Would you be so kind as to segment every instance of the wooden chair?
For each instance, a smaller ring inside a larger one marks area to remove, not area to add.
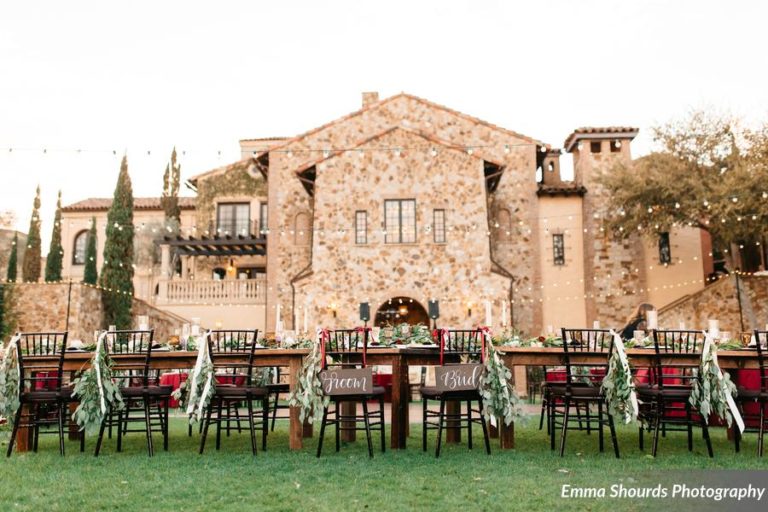
[[[253,455],[257,454],[256,430],[260,430],[262,434],[262,450],[266,450],[268,427],[268,392],[266,388],[255,386],[253,382],[253,363],[256,344],[258,337],[258,330],[216,330],[210,332],[208,339],[209,351],[215,372],[226,379],[217,378],[215,391],[205,412],[199,453],[203,454],[210,424],[216,423],[216,450],[220,449],[222,426],[226,424],[225,428],[228,436],[232,421],[237,423],[239,429],[241,418],[238,408],[243,402],[247,408],[247,418]],[[261,409],[257,412],[253,403],[261,400]],[[234,357],[245,358],[245,362],[233,362]]]
[[[744,432],[756,432],[758,436],[758,456],[762,457],[764,449],[764,437],[768,424],[768,353],[768,331],[754,330],[755,346],[746,348],[752,350],[759,363],[759,389],[749,389],[739,386],[736,400],[746,427]],[[734,427],[735,452],[740,452],[740,443],[741,433]],[[745,407],[751,404],[755,404],[750,407]],[[757,411],[753,410],[757,405]]]
[[[641,402],[641,422],[646,423],[653,431],[652,455],[656,457],[660,433],[671,431],[687,431],[688,451],[693,451],[693,427],[697,425],[701,426],[709,456],[714,457],[706,419],[688,402],[696,379],[705,340],[703,332],[692,330],[653,330],[655,355],[650,384],[636,388],[638,397]],[[696,363],[684,363],[674,358],[685,355],[696,356]],[[639,431],[640,448],[643,449],[643,430],[642,425]]]
[[[549,389],[550,397],[548,402],[550,427],[550,448],[555,450],[555,432],[559,428],[561,432],[560,445],[560,456],[564,455],[568,430],[590,431],[597,428],[600,452],[604,452],[604,426],[609,426],[615,457],[620,458],[619,450],[613,417],[608,411],[601,389],[601,384],[613,346],[613,338],[609,330],[593,329],[570,329],[562,328],[563,354],[566,371],[566,378],[563,384],[553,384]],[[572,356],[587,354],[598,355],[604,363],[588,364],[572,363]],[[578,417],[574,418],[571,412],[572,407],[577,412],[581,406],[588,412],[594,405],[597,409],[597,417],[587,413],[586,418]]]
[[[384,388],[371,386],[371,393],[330,395],[331,404],[324,409],[318,442],[317,457],[321,456],[326,426],[331,425],[335,426],[335,443],[336,451],[340,451],[340,432],[345,431],[365,431],[367,441],[369,457],[373,458],[373,447],[371,435],[372,428],[379,427],[382,453],[386,452],[386,443],[384,413]],[[323,370],[343,369],[366,369],[368,329],[338,329],[327,333],[321,340],[323,351]],[[378,401],[378,410],[370,411],[367,404],[372,400]],[[352,411],[344,411],[342,404],[352,404],[356,408]],[[358,414],[356,409],[359,402],[362,407],[362,415]],[[333,362],[328,362],[329,357]]]
[[[68,404],[72,399],[72,388],[63,386],[63,366],[68,332],[31,332],[18,334],[20,337],[16,348],[20,375],[19,386],[19,407],[16,413],[6,456],[10,457],[20,428],[31,429],[32,450],[37,453],[39,434],[57,433],[59,437],[59,449],[62,456],[65,452],[65,424],[68,424]],[[56,426],[55,430],[41,430],[41,427]]]
[[[113,378],[120,387],[125,407],[121,410],[108,409],[99,431],[95,452],[95,456],[99,456],[106,427],[117,426],[117,452],[122,451],[123,437],[129,433],[143,432],[146,437],[148,456],[154,456],[153,432],[160,432],[163,437],[163,450],[168,451],[168,413],[172,387],[159,385],[159,371],[151,369],[152,351],[160,346],[154,342],[154,330],[118,330],[106,332],[106,348],[113,357]],[[141,427],[131,428],[140,423]]]
[[[488,429],[482,411],[482,398],[478,389],[455,391],[442,391],[436,386],[422,386],[420,390],[423,411],[422,424],[422,450],[427,451],[427,435],[429,430],[437,430],[437,438],[435,456],[440,457],[443,428],[466,429],[468,448],[473,449],[472,425],[478,423],[482,426],[486,453],[491,454]],[[484,363],[484,338],[481,330],[445,330],[439,329],[437,333],[440,349],[440,367],[470,362]],[[439,401],[439,410],[433,410],[428,407],[429,401]],[[447,411],[447,403],[458,403],[458,411]],[[461,406],[466,402],[466,411],[462,413]],[[477,410],[472,407],[473,402],[477,403]]]

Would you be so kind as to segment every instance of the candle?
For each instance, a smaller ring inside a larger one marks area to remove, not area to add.
[[[547,325],[547,334],[550,335],[554,334],[554,329],[553,325]]]
[[[220,321],[216,321],[215,324],[215,328],[217,329],[221,329],[222,327],[222,322]]]
[[[708,330],[710,335],[716,338],[719,337],[719,321],[715,319],[709,319],[708,322]]]
[[[485,324],[488,328],[492,326],[492,315],[491,302],[487,300],[485,302]]]
[[[308,333],[308,326],[309,306],[305,304],[303,319],[303,331],[304,333]]]
[[[503,327],[506,327],[507,323],[507,317],[506,300],[502,300],[502,316],[501,323]]]
[[[277,303],[276,308],[275,333],[279,333],[282,329],[281,320],[281,305]]]
[[[199,336],[200,332],[200,326],[195,324],[191,326],[191,335],[194,336]]]
[[[647,311],[647,327],[650,331],[650,329],[658,329],[658,312],[654,310],[649,310],[651,311]]]
[[[594,322],[593,320],[593,329],[600,329],[600,322],[599,320],[595,320]]]
[[[686,330],[686,323],[684,321],[680,321],[679,324],[679,330]]]

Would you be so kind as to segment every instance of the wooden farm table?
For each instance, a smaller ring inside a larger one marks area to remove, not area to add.
[[[391,449],[405,449],[408,433],[408,402],[409,392],[408,369],[409,365],[439,365],[439,351],[435,349],[409,348],[372,348],[368,350],[367,363],[374,365],[392,365],[391,436]],[[564,364],[562,348],[510,347],[497,347],[505,363],[511,369],[517,366],[556,366]],[[310,353],[308,349],[260,349],[255,352],[254,366],[287,366],[289,370],[289,385],[292,392],[295,388],[297,374],[301,367],[303,358]],[[153,352],[151,366],[157,369],[188,369],[193,367],[198,353],[181,351],[163,352]],[[758,362],[753,351],[718,351],[719,364],[726,369],[758,368]],[[303,447],[302,437],[311,437],[311,425],[303,425],[299,418],[299,408],[290,408],[289,447],[294,451]],[[73,352],[65,356],[64,371],[74,372],[88,367],[92,353]],[[627,353],[634,366],[651,366],[655,353],[651,349],[628,349]],[[605,354],[585,353],[575,353],[570,355],[573,364],[604,364],[606,360]],[[502,448],[514,447],[514,434],[513,425],[507,427],[500,423],[499,428]],[[671,354],[663,357],[665,361],[697,365],[698,356]],[[28,434],[19,430],[17,451],[28,450]],[[143,361],[143,356],[115,355],[114,359]],[[232,355],[231,362],[242,362],[242,356]]]

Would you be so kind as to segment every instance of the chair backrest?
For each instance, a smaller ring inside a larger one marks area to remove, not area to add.
[[[151,374],[150,364],[154,342],[154,330],[117,330],[106,332],[107,349],[114,358],[113,373],[114,378],[120,382],[122,386],[131,386],[140,385],[145,387],[150,384]],[[122,359],[118,356],[137,356],[130,360]]]
[[[654,330],[653,334],[656,359],[653,367],[653,383],[660,387],[669,386],[690,386],[697,377],[697,371],[700,365],[700,360],[706,338],[702,331],[692,330]],[[695,362],[675,361],[674,354],[697,356]]]
[[[68,332],[27,332],[16,334],[20,337],[17,344],[17,354],[21,378],[23,382],[19,382],[19,392],[26,390],[31,391],[42,388],[49,390],[60,391],[62,386],[63,368]]]
[[[247,374],[247,382],[250,383],[252,375],[254,355],[258,337],[258,330],[211,330],[208,337],[209,352],[215,371],[219,372],[223,370],[230,371],[234,374],[243,373]],[[238,362],[232,359],[241,359]],[[235,358],[232,356],[240,356]]]
[[[768,330],[765,331],[755,330],[754,335],[756,344],[754,348],[757,354],[760,370],[761,392],[765,393],[768,392]]]
[[[604,374],[592,370],[598,368],[602,369],[607,368],[610,355],[613,348],[613,337],[608,329],[562,328],[561,330],[564,361],[566,369],[566,385],[569,386],[586,379],[590,382],[601,381]],[[575,354],[600,354],[604,358],[604,362],[584,364],[573,364],[571,357]],[[585,372],[581,372],[581,368],[589,368]]]
[[[321,337],[322,348],[324,356],[330,356],[334,361],[331,365],[336,367],[359,368],[366,368],[366,362],[367,346],[369,338],[369,329],[361,328],[354,329],[344,329],[328,330],[324,331]],[[327,357],[323,357],[322,365],[324,370],[328,365]]]
[[[440,349],[440,365],[446,365],[446,359],[451,361],[447,364],[454,364],[464,362],[476,362],[483,363],[485,356],[485,338],[481,329],[462,330],[438,329],[437,336]]]

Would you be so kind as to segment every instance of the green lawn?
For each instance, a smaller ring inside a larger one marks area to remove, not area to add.
[[[570,433],[566,456],[561,458],[549,450],[547,435],[537,429],[537,421],[517,426],[517,450],[501,451],[494,442],[492,456],[483,453],[481,436],[475,436],[475,449],[470,452],[465,444],[447,446],[438,460],[432,450],[424,454],[420,447],[420,426],[413,424],[408,450],[379,452],[369,461],[363,440],[342,447],[341,453],[334,453],[332,432],[326,438],[326,451],[321,459],[315,459],[316,438],[306,440],[303,451],[289,452],[286,424],[269,436],[268,451],[251,456],[247,434],[224,438],[221,451],[216,452],[211,437],[205,455],[197,455],[199,437],[187,438],[185,420],[178,418],[172,420],[171,450],[148,459],[143,438],[139,433],[128,436],[124,453],[115,453],[114,440],[106,441],[101,457],[93,458],[93,439],[88,440],[86,455],[79,453],[75,442],[68,442],[66,457],[58,456],[55,435],[43,439],[39,453],[17,454],[0,462],[0,502],[3,510],[212,510],[456,510],[470,506],[477,510],[640,510],[649,503],[560,499],[561,484],[594,485],[601,483],[633,482],[657,471],[717,468],[722,469],[768,469],[768,457],[757,459],[755,435],[747,436],[741,454],[735,454],[722,429],[713,429],[715,458],[710,461],[698,431],[693,453],[687,452],[683,433],[671,433],[661,441],[660,455],[656,460],[638,450],[636,429],[620,428],[621,460],[614,459],[607,434],[605,454],[597,453],[597,434]],[[7,446],[8,431],[0,432],[3,453]]]

